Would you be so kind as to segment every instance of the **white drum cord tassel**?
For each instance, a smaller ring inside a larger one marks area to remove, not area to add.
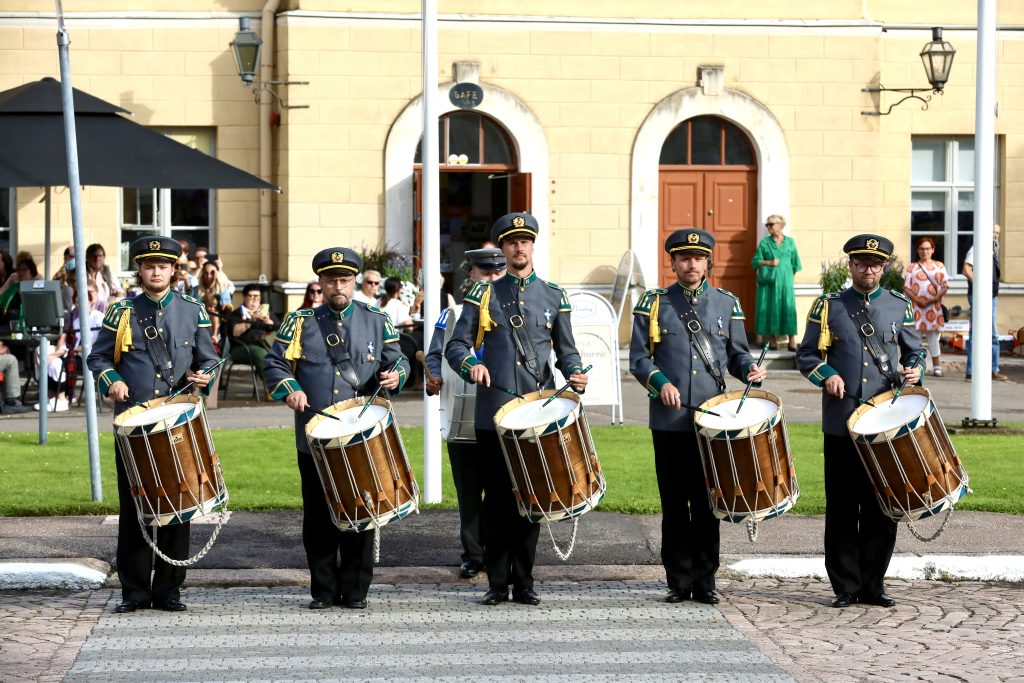
[[[571,555],[573,551],[577,535],[579,517],[573,517],[573,528],[568,548],[564,553],[555,540],[551,527],[551,523],[547,521],[546,525],[553,548],[557,556],[563,561],[567,561]]]
[[[228,518],[228,512],[226,504],[219,512],[219,518],[209,540],[201,550],[194,556],[185,560],[176,560],[169,557],[159,549],[153,539],[146,533],[144,524],[141,519],[138,520],[143,538],[157,556],[166,563],[174,566],[183,567],[191,567],[202,559],[212,548],[220,532],[222,527],[226,522]],[[154,534],[158,534],[161,527],[154,527]]]

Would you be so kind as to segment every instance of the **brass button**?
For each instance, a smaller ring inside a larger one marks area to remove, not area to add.
[[[691,372],[693,376],[697,375],[697,370],[692,370]]]
[[[698,360],[698,356],[696,355],[694,355],[692,356],[693,360]]]
[[[869,364],[866,361],[863,363],[864,367],[868,367]]]
[[[521,365],[521,362],[520,361],[516,361],[516,365],[519,366]]]
[[[161,334],[163,334],[165,329],[161,328],[157,331]]]
[[[154,394],[157,395],[161,394],[160,393],[160,390],[156,389],[158,390],[154,390]]]
[[[525,292],[525,287],[520,287],[520,291],[523,292]]]
[[[866,379],[868,378],[862,378],[862,383],[865,383],[866,384],[868,380]]]
[[[336,371],[336,376],[340,376],[340,371]]]
[[[162,378],[161,377],[161,374],[159,373],[155,373],[155,377],[158,379]]]
[[[186,341],[182,343],[184,344],[183,345],[187,347],[190,344],[188,343],[190,342]]]
[[[338,394],[339,392],[339,390],[338,389],[334,389],[333,392],[334,394]]]
[[[868,347],[866,346],[864,346],[863,349],[864,351],[868,351]]]
[[[158,311],[157,314],[158,317],[161,317],[162,315],[162,311]]]
[[[871,305],[871,302],[869,301],[865,301],[865,304],[864,304],[866,307]]]

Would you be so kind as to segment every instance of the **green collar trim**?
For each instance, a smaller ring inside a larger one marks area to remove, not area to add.
[[[684,295],[690,298],[693,298],[701,294],[706,291],[708,287],[706,278],[702,280],[702,281],[698,287],[692,290],[688,289],[680,284],[679,285]]]
[[[348,306],[342,311],[337,311],[328,304],[328,308],[332,317],[339,320],[350,318],[355,310],[354,302],[350,302]]]
[[[168,305],[173,298],[173,290],[168,289],[167,293],[159,301],[152,298],[147,291],[143,293],[146,299],[158,308],[163,309]]]
[[[883,287],[878,286],[871,292],[866,294],[854,289],[852,290],[860,301],[871,302],[880,297],[883,291]]]
[[[539,278],[534,270],[526,278],[518,278],[510,273],[506,273],[506,277],[509,278],[513,285],[520,287],[527,286]]]

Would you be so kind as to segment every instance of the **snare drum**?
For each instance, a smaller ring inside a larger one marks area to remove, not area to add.
[[[850,434],[875,489],[876,495],[883,512],[895,521],[919,519],[933,515],[950,508],[969,492],[967,474],[953,446],[929,391],[922,387],[908,387],[893,404],[894,390],[874,396],[871,403],[862,405],[849,417],[847,424]]]
[[[442,438],[449,443],[475,443],[475,413],[476,385],[466,381],[451,369],[447,362],[442,362],[442,384],[440,406]],[[447,344],[453,334],[454,322],[450,322],[444,332],[444,343]]]
[[[589,426],[579,396],[570,392],[564,393],[547,406],[542,405],[556,392],[550,389],[527,394],[506,404],[496,413],[494,420],[513,485],[513,490],[520,514],[535,523],[575,518],[594,508],[605,495],[606,483],[590,434]]]
[[[229,499],[201,399],[192,395],[181,395],[166,401],[161,397],[119,413],[114,420],[115,433],[139,517],[144,525],[161,526],[187,522],[224,507]]]
[[[778,396],[760,389],[751,389],[742,409],[736,413],[743,391],[735,391],[717,396],[699,406],[719,415],[695,412],[697,436],[711,508],[718,519],[739,523],[773,518],[791,509],[799,497],[799,487],[796,476],[781,401]]]
[[[324,491],[333,523],[343,531],[359,532],[380,527],[418,510],[419,492],[390,403],[382,398],[374,399],[360,418],[364,399],[354,398],[330,406],[322,411],[339,419],[334,419],[320,415],[313,417],[306,426],[306,436]]]

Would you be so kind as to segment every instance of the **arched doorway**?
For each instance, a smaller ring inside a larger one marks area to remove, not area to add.
[[[455,111],[439,117],[439,176],[441,273],[445,276],[446,288],[461,302],[461,284],[467,273],[459,267],[464,260],[464,252],[478,247],[490,238],[490,228],[497,218],[511,211],[531,211],[531,174],[520,172],[514,144],[508,131],[495,119],[476,111]],[[422,173],[420,144],[414,159],[414,189],[416,210],[414,216],[414,254],[418,264],[422,250]]]
[[[709,278],[713,285],[727,290],[738,296],[745,312],[753,312],[755,289],[750,262],[756,247],[757,234],[757,158],[751,141],[739,127],[722,117],[705,115],[687,119],[674,128],[663,141],[659,162],[659,246],[674,231],[684,227],[697,227],[713,233],[716,239],[713,269]],[[662,249],[658,270],[659,286],[664,287],[676,281],[668,256]]]

